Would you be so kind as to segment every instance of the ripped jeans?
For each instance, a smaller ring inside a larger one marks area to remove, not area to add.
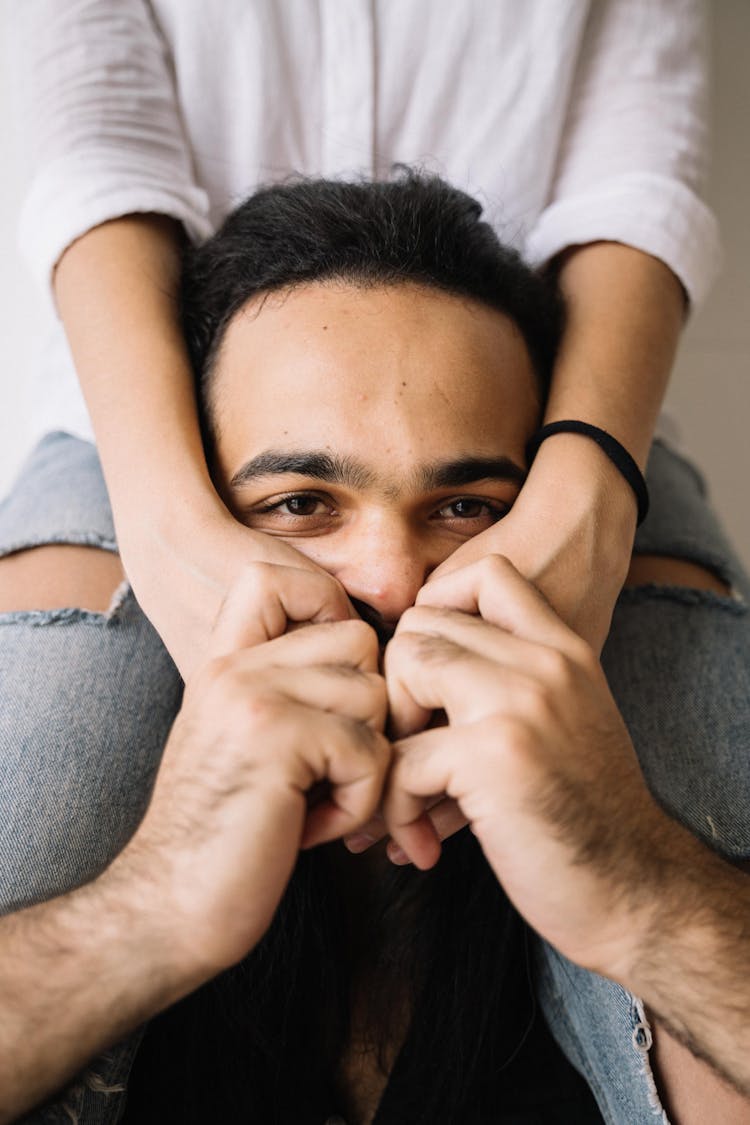
[[[0,614],[0,914],[52,897],[97,875],[124,846],[143,816],[172,721],[180,705],[183,684],[170,658],[125,582],[105,614],[69,609]],[[701,479],[689,463],[658,442],[648,465],[652,509],[636,540],[637,552],[686,558],[716,572],[731,588],[734,596],[655,586],[624,590],[619,600],[603,660],[614,694],[629,726],[648,782],[662,804],[708,843],[731,858],[750,857],[750,586],[705,501]],[[589,1082],[607,1125],[638,1125],[664,1120],[648,1062],[650,1032],[640,1002],[620,987],[572,964],[540,940],[537,945],[537,991],[551,1030],[567,1055]],[[0,505],[0,555],[51,542],[117,548],[107,495],[94,446],[69,435],[56,432],[45,437],[26,463],[11,494]],[[115,1125],[124,1109],[125,1085],[141,1037],[136,1033],[95,1061],[68,1089],[23,1119],[29,1125]]]

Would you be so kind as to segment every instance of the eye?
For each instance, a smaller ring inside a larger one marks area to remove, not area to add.
[[[234,509],[237,516],[245,526],[283,537],[301,537],[327,534],[341,525],[340,505],[326,492],[297,490],[268,496],[246,506],[239,505]]]
[[[323,498],[312,493],[291,493],[287,496],[280,496],[254,508],[255,512],[291,517],[291,519],[303,519],[312,515],[323,515],[331,512],[332,505],[325,502]]]
[[[265,510],[277,510],[283,513],[295,516],[310,516],[316,514],[323,506],[321,501],[315,496],[304,494],[290,496]]]
[[[450,520],[480,521],[494,522],[502,518],[509,510],[509,505],[499,502],[491,502],[487,500],[469,497],[459,497],[440,509],[437,514],[439,518]]]

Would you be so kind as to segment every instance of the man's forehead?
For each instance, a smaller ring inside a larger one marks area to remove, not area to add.
[[[448,462],[506,454],[516,458],[515,471],[491,466],[489,476],[516,479],[523,473],[523,439],[536,423],[539,407],[538,390],[525,345],[515,326],[502,314],[448,295],[407,287],[368,291],[311,287],[287,296],[283,303],[270,302],[256,318],[241,317],[229,326],[226,346],[218,355],[213,419],[224,480],[251,478],[246,462],[265,456],[265,474],[301,471],[268,464],[268,452],[336,455],[339,464],[305,468],[305,474],[364,486],[365,473],[377,472],[384,488],[390,472],[390,488],[415,490],[441,479],[433,460],[439,457]],[[476,480],[488,474],[471,469],[467,479]],[[453,468],[450,484],[466,480]],[[282,313],[288,320],[273,319]]]

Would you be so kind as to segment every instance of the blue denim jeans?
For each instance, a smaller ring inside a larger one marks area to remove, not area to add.
[[[145,811],[168,732],[181,701],[182,683],[173,663],[125,582],[104,614],[71,609],[0,614],[0,913],[51,897],[94,877],[125,846]],[[708,843],[731,858],[750,856],[750,620],[750,586],[707,504],[701,479],[689,463],[657,442],[648,467],[653,510],[637,536],[636,551],[689,559],[715,571],[732,587],[733,597],[656,585],[625,590],[620,597],[603,659],[611,685],[631,731],[648,782],[660,802]],[[607,1125],[637,1125],[664,1120],[648,1062],[649,1028],[640,1002],[617,985],[577,967],[540,940],[536,950],[538,994],[548,1022],[565,1053],[589,1081]],[[117,550],[112,517],[95,447],[61,432],[47,435],[27,461],[11,494],[0,505],[0,555],[48,543],[84,544]],[[124,1108],[124,1089],[140,1037],[137,1032],[92,1063],[67,1090],[26,1117],[27,1125],[115,1125]]]

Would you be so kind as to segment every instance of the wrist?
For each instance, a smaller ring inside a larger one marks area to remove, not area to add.
[[[526,462],[531,466],[542,443],[551,438],[564,433],[582,436],[593,442],[604,454],[630,488],[636,502],[638,527],[644,521],[648,513],[650,500],[646,481],[637,463],[625,447],[608,431],[593,424],[576,419],[565,419],[544,425],[533,434],[526,445]]]
[[[675,975],[684,970],[687,977],[699,963],[715,964],[720,956],[720,931],[737,908],[737,871],[659,809],[652,830],[643,829],[644,843],[637,866],[630,869],[617,897],[624,915],[618,926],[623,939],[600,963],[590,966],[597,972],[616,979],[632,992],[645,998],[656,1008],[669,1006]]]
[[[603,556],[618,560],[619,568],[626,572],[636,528],[637,507],[632,488],[602,450],[594,442],[582,435],[561,433],[547,439],[541,444],[523,489],[524,502],[536,498],[541,506],[548,510],[552,503],[563,519],[571,522],[588,524],[598,531],[592,543],[592,548]]]
[[[192,939],[192,932],[183,903],[184,893],[178,893],[177,880],[167,871],[162,857],[140,843],[139,832],[91,886],[100,899],[103,917],[107,919],[114,943],[134,949],[138,964],[138,981],[133,988],[134,996],[143,990],[142,1002],[147,1009],[144,1018],[172,1004],[208,980],[216,971],[202,959]]]
[[[118,542],[127,565],[128,548],[171,552],[182,556],[194,553],[196,542],[204,534],[210,537],[217,527],[224,527],[235,522],[218,495],[206,470],[197,465],[187,466],[183,458],[179,470],[170,471],[167,465],[162,465],[151,475],[149,484],[139,491],[136,487],[128,496],[111,497]],[[180,499],[175,503],[175,494]]]

